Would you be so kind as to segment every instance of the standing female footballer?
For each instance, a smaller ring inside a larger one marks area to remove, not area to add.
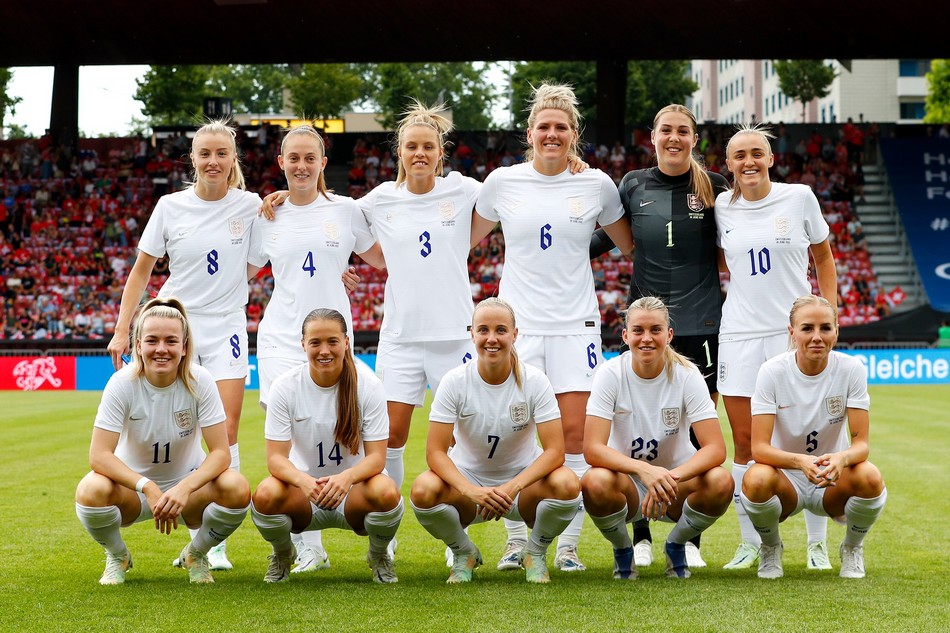
[[[759,368],[766,360],[788,350],[787,315],[796,298],[812,291],[808,278],[809,253],[813,256],[820,294],[827,298],[837,298],[837,275],[828,236],[829,228],[814,193],[807,185],[772,183],[767,172],[774,162],[767,129],[757,125],[740,127],[726,145],[726,164],[734,176],[734,190],[720,194],[716,201],[717,240],[723,251],[730,278],[729,290],[724,303],[719,339],[718,389],[722,396],[733,434],[734,458],[732,473],[735,484],[734,504],[738,513],[742,540],[733,559],[724,566],[728,569],[749,568],[757,561],[760,538],[749,521],[739,500],[742,478],[751,459],[751,400]],[[808,568],[813,569],[831,569],[825,543],[827,519],[805,513],[808,532]]]
[[[697,123],[691,111],[683,105],[671,104],[659,110],[654,118],[651,140],[655,148],[657,166],[628,172],[619,185],[620,197],[627,216],[630,220],[634,242],[633,275],[628,294],[628,305],[645,295],[659,297],[667,306],[676,335],[675,349],[699,366],[714,404],[718,401],[716,370],[718,359],[718,338],[722,301],[719,275],[714,204],[718,194],[728,189],[727,180],[719,174],[705,170],[694,152],[698,140]],[[648,520],[642,519],[634,523],[634,552],[637,566],[648,566],[653,562],[652,543]],[[591,241],[591,259],[600,256],[615,246],[600,228]],[[690,568],[706,566],[699,552],[700,535],[685,545]]]
[[[248,366],[247,318],[244,309],[248,299],[248,257],[252,228],[262,201],[257,195],[246,191],[237,151],[235,130],[221,121],[213,121],[197,129],[190,154],[194,170],[194,186],[161,197],[146,225],[138,245],[139,252],[125,285],[113,337],[108,346],[116,371],[122,367],[122,356],[128,352],[130,324],[158,259],[168,254],[170,275],[158,293],[160,297],[177,296],[189,312],[194,360],[209,370],[216,383],[227,416],[226,427],[231,456],[231,469],[240,470],[238,432]],[[232,569],[222,543],[213,549],[210,556],[212,569]]]
[[[228,467],[230,461],[225,424],[226,415],[210,371],[192,363],[192,336],[182,303],[173,298],[151,300],[145,304],[134,326],[134,362],[113,374],[105,388],[94,425],[90,454],[91,471],[81,480],[76,492],[76,513],[85,529],[106,551],[106,565],[99,584],[108,585],[124,584],[126,573],[132,566],[132,558],[121,536],[120,527],[152,519],[157,530],[168,535],[181,521],[194,530],[193,538],[180,554],[181,565],[188,569],[191,583],[213,583],[207,553],[238,528],[247,514],[250,493],[247,481],[240,473]],[[202,439],[208,448],[207,456],[202,449]]]
[[[369,537],[367,559],[375,582],[386,584],[397,582],[393,561],[386,550],[402,519],[404,503],[394,482],[383,473],[388,426],[382,385],[366,366],[357,364],[352,356],[345,317],[334,309],[315,309],[307,315],[302,324],[302,345],[309,360],[282,375],[272,384],[265,421],[267,463],[270,474],[255,490],[252,500],[252,519],[263,537],[274,549],[263,581],[270,583],[286,581],[297,553],[290,534],[329,528],[347,529]]]
[[[755,464],[750,466],[742,481],[742,503],[761,538],[758,577],[773,579],[783,576],[782,557],[783,545],[779,535],[779,522],[804,509],[839,520],[848,526],[839,550],[841,558],[840,577],[864,578],[863,541],[883,509],[888,495],[881,473],[869,460],[869,404],[865,368],[856,358],[833,351],[839,333],[835,308],[826,299],[807,294],[794,301],[789,318],[793,350],[770,359],[760,368],[752,401],[752,454]]]
[[[314,308],[332,308],[344,315],[351,341],[353,334],[349,296],[341,278],[347,270],[351,253],[355,252],[372,265],[382,269],[385,263],[362,215],[352,199],[332,193],[326,186],[324,171],[327,160],[321,135],[311,125],[302,125],[289,130],[282,140],[278,162],[290,188],[286,203],[272,220],[257,218],[258,227],[252,236],[249,261],[255,268],[270,262],[274,281],[274,290],[268,302],[258,331],[257,346],[260,382],[260,403],[266,410],[272,384],[281,374],[306,362],[307,357],[300,344],[299,325]],[[315,529],[294,540],[299,554],[293,572],[307,572],[329,567],[329,559],[323,546],[321,532]]]
[[[581,499],[579,481],[572,471],[564,467],[563,437],[556,400],[549,382],[539,369],[520,363],[514,346],[518,335],[513,308],[501,299],[489,298],[479,303],[474,312],[471,334],[478,360],[447,372],[432,404],[426,453],[429,470],[418,476],[412,485],[411,502],[418,521],[428,532],[445,543],[455,555],[448,583],[470,582],[475,568],[481,564],[481,554],[464,529],[472,523],[504,517],[523,521],[532,527],[531,536],[519,554],[519,563],[525,570],[528,583],[549,583],[546,555],[547,547],[564,530],[576,514]]]
[[[592,520],[614,548],[614,579],[635,579],[637,574],[632,543],[625,523],[641,518],[676,522],[665,544],[667,577],[688,578],[690,573],[684,545],[714,523],[728,509],[733,489],[730,474],[721,466],[727,454],[714,405],[698,368],[669,345],[673,337],[668,310],[660,299],[647,296],[635,300],[627,310],[623,338],[630,350],[606,362],[596,375],[587,408],[587,423],[584,443],[586,460],[592,465],[582,481],[584,501]],[[694,432],[699,450],[690,442],[690,428]]]
[[[599,223],[625,254],[633,247],[629,223],[624,216],[617,188],[611,179],[601,170],[588,170],[572,175],[569,168],[570,157],[578,157],[580,117],[577,98],[569,86],[543,83],[533,91],[528,119],[526,163],[497,169],[488,175],[477,200],[472,241],[479,241],[499,220],[505,237],[505,263],[498,295],[510,303],[521,322],[522,335],[518,343],[519,354],[525,363],[542,369],[551,381],[561,415],[566,453],[565,462],[580,478],[587,469],[583,451],[585,409],[595,371],[602,360],[601,320],[589,257],[591,236]],[[585,569],[576,552],[584,514],[580,512],[559,540],[555,565],[563,571],[580,571]],[[509,525],[509,544],[505,556],[515,556],[525,537],[524,530]]]

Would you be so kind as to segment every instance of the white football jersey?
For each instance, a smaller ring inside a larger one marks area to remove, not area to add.
[[[474,473],[494,477],[510,478],[535,461],[542,451],[536,437],[536,425],[560,418],[560,412],[550,383],[542,372],[533,366],[522,364],[523,388],[518,388],[513,372],[502,385],[490,385],[481,378],[477,369],[477,362],[470,362],[450,370],[441,381],[430,411],[430,422],[453,424],[456,443],[451,452],[453,463]]]
[[[806,376],[798,367],[795,359],[796,351],[789,351],[766,361],[760,369],[751,403],[753,415],[772,414],[776,416],[771,441],[772,446],[792,453],[817,455],[844,450],[850,445],[847,412],[848,408],[868,410],[870,405],[865,368],[858,359],[835,351],[830,352],[828,366],[817,376]]]
[[[301,326],[307,314],[316,308],[333,308],[344,316],[351,342],[353,338],[351,307],[342,279],[352,252],[362,253],[370,249],[375,242],[362,214],[354,201],[347,197],[330,194],[329,200],[321,195],[310,205],[296,206],[288,201],[278,208],[274,220],[257,218],[257,229],[252,236],[249,261],[259,267],[270,261],[274,279],[274,290],[266,306],[258,331],[257,354],[259,358],[284,357],[307,361],[301,345]]]
[[[455,171],[444,177],[436,177],[434,189],[424,194],[412,194],[404,185],[398,186],[392,181],[383,183],[357,201],[385,255],[388,274],[385,290],[384,315],[379,340],[398,342],[418,342],[468,339],[473,310],[473,302],[467,264],[470,247],[472,214],[481,184]]]
[[[261,205],[261,199],[255,194],[233,188],[220,200],[206,201],[198,197],[192,187],[160,198],[142,234],[138,247],[144,253],[159,258],[168,253],[170,275],[158,293],[160,297],[174,296],[180,299],[189,313],[211,315],[222,314],[244,308],[248,301],[247,262],[254,222]]]
[[[654,379],[642,379],[633,371],[631,351],[607,361],[596,373],[587,406],[587,414],[609,420],[611,424],[608,446],[625,455],[668,469],[674,468],[686,462],[696,451],[689,439],[689,429],[692,424],[707,419],[719,419],[703,378],[698,369],[685,367],[677,363],[673,367],[673,379],[669,381],[665,370]]]
[[[95,427],[121,434],[114,454],[135,472],[154,481],[163,490],[186,476],[201,465],[206,456],[202,448],[201,429],[223,422],[226,417],[216,384],[208,370],[193,363],[192,368],[197,396],[190,395],[180,380],[165,388],[154,387],[147,379],[134,376],[132,364],[124,367],[111,376],[104,390],[94,423]]]
[[[824,241],[830,233],[814,193],[808,186],[799,184],[772,183],[771,192],[764,198],[752,203],[740,197],[735,203],[730,203],[731,190],[721,193],[716,200],[717,243],[723,249],[730,274],[730,284],[723,308],[719,341],[736,341],[778,334],[787,330],[789,312],[795,298],[812,293],[808,278],[809,247]]]
[[[541,175],[529,162],[491,171],[482,187],[476,207],[478,214],[491,221],[500,221],[505,239],[505,262],[498,295],[514,307],[520,333],[536,335],[574,335],[600,331],[601,322],[589,256],[590,239],[597,225],[610,225],[624,216],[617,186],[604,172],[593,168],[573,175],[567,170],[556,176]]]
[[[326,389],[315,384],[309,373],[309,364],[306,362],[280,376],[272,385],[265,420],[265,439],[291,442],[290,460],[296,468],[316,478],[337,474],[357,464],[365,455],[362,444],[355,455],[335,440],[334,430],[337,419],[338,385]],[[361,425],[362,442],[389,440],[389,423],[385,396],[379,379],[363,363],[357,363],[357,386]]]

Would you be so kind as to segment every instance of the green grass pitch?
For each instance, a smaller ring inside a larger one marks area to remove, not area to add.
[[[829,545],[835,572],[806,571],[804,521],[796,516],[783,526],[785,577],[777,581],[759,581],[752,570],[731,573],[721,569],[738,543],[738,529],[732,509],[704,535],[702,552],[709,565],[684,583],[664,578],[660,546],[669,526],[654,527],[656,562],[631,584],[611,580],[611,548],[588,520],[579,548],[589,571],[567,575],[553,570],[550,586],[527,586],[521,574],[493,569],[506,538],[502,524],[474,526],[470,532],[486,558],[470,586],[446,586],[442,544],[427,536],[408,510],[398,535],[397,586],[375,586],[365,562],[365,540],[338,530],[324,533],[332,567],[273,587],[262,583],[269,547],[248,519],[228,543],[234,571],[216,573],[214,586],[189,586],[186,572],[169,566],[188,538],[186,530],[163,537],[148,523],[123,530],[136,564],[123,587],[98,586],[105,555],[78,524],[73,507],[74,487],[88,469],[88,446],[99,393],[3,393],[0,429],[0,517],[2,524],[0,579],[0,631],[386,631],[685,631],[950,631],[948,563],[950,524],[950,465],[950,389],[946,386],[872,388],[871,460],[881,468],[889,488],[888,507],[866,541],[867,579],[852,582],[837,577],[837,548],[843,528],[829,525]],[[242,470],[254,487],[264,476],[263,415],[256,404],[256,392],[247,392],[241,430]],[[406,495],[412,478],[424,468],[425,410],[417,411],[406,457]]]

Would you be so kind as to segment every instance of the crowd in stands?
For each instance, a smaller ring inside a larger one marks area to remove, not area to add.
[[[89,149],[74,154],[52,145],[47,138],[6,146],[0,154],[0,290],[4,293],[2,339],[104,338],[111,336],[125,280],[135,259],[137,240],[159,196],[187,185],[189,178],[187,137],[164,138],[154,147],[142,140],[127,140],[101,154]],[[879,285],[872,266],[854,202],[863,200],[863,131],[849,122],[833,138],[816,133],[792,146],[782,125],[776,129],[774,180],[808,183],[818,196],[832,230],[833,249],[838,266],[840,319],[843,326],[874,321],[889,314],[894,296]],[[457,137],[445,167],[481,180],[495,168],[521,162],[521,145],[505,131]],[[283,186],[283,176],[274,158],[279,152],[280,130],[272,126],[243,136],[241,145],[248,189],[265,195]],[[592,263],[606,334],[619,334],[632,264],[616,252]],[[368,138],[356,141],[347,176],[347,194],[356,198],[396,175],[395,159],[388,144]],[[604,170],[618,183],[626,172],[655,164],[648,130],[636,130],[629,144],[591,145],[584,156],[591,167]],[[376,271],[353,256],[363,283],[351,296],[354,327],[360,332],[380,329],[386,271]],[[477,300],[496,294],[504,260],[504,238],[497,231],[474,249],[468,262],[473,296]],[[251,283],[248,321],[251,332],[257,329],[273,284],[266,267]],[[723,166],[724,141],[720,127],[704,128],[698,148],[710,170],[719,171]],[[156,292],[168,274],[165,262],[158,262],[148,290]]]

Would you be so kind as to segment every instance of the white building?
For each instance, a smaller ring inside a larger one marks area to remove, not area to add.
[[[805,108],[805,123],[831,123],[845,120],[908,123],[920,122],[924,115],[924,103],[927,90],[925,75],[930,66],[930,60],[825,60],[837,73],[827,97],[814,100]],[[802,122],[802,106],[779,90],[778,78],[771,60],[731,60],[692,60],[690,74],[700,88],[692,95],[689,105],[699,120],[720,123],[737,123],[750,120],[753,115],[757,121],[795,123]]]

